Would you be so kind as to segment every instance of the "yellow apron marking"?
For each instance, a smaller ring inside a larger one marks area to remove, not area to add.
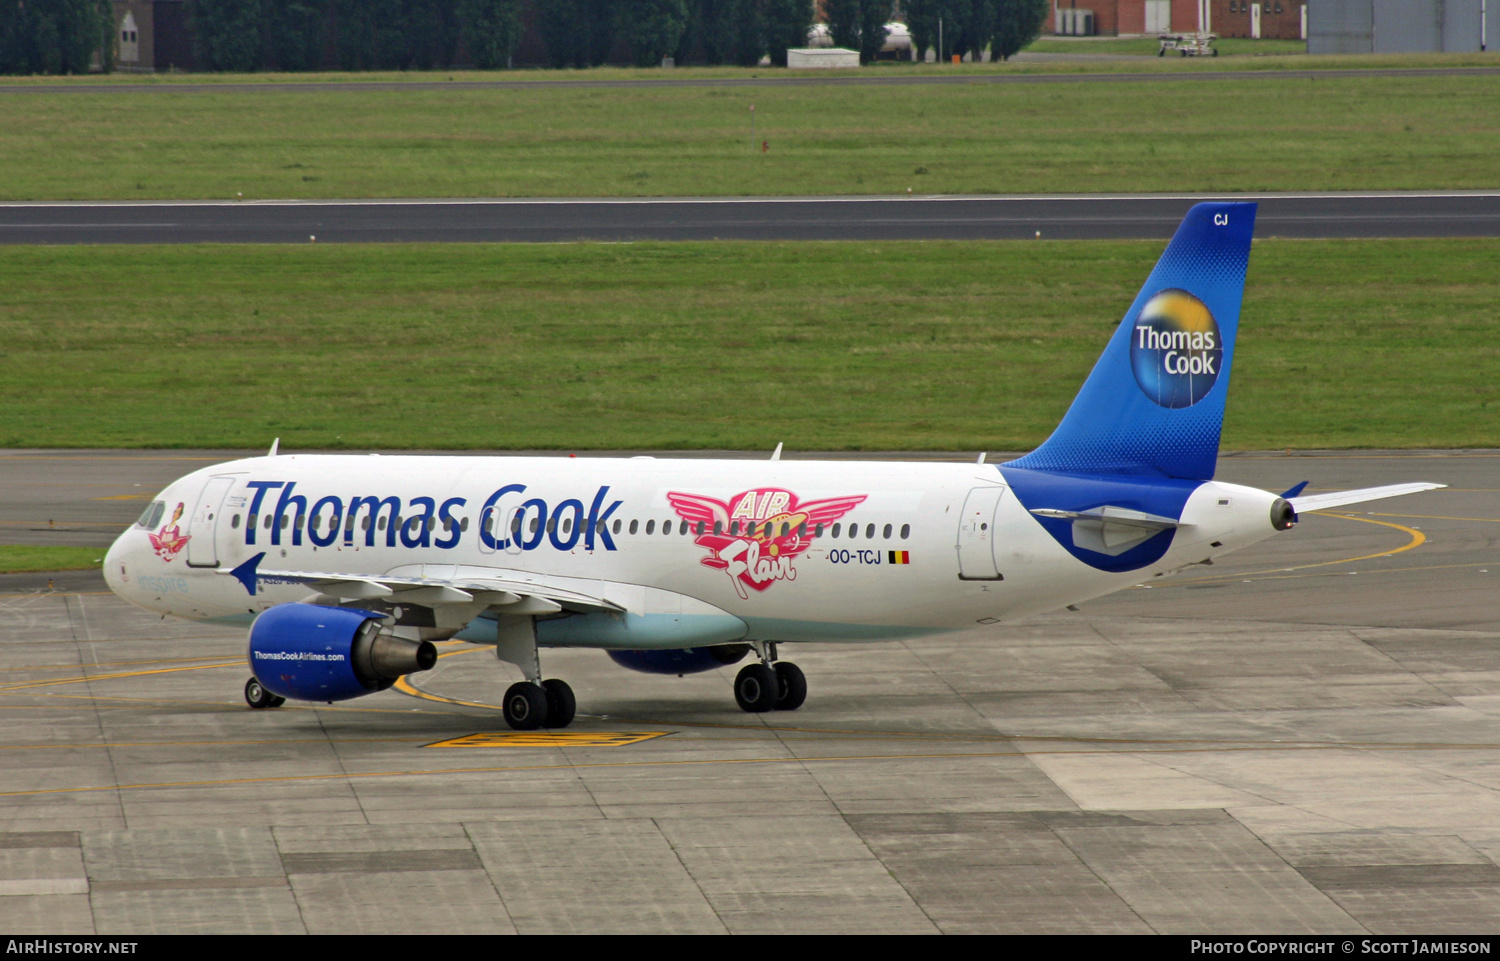
[[[239,666],[243,662],[237,661],[186,667],[180,667],[138,671],[111,673],[45,680],[39,680],[8,685],[0,688],[0,694],[9,693],[56,685],[68,684],[161,674]]]
[[[533,733],[505,732],[478,733],[425,745],[431,748],[475,748],[518,747],[606,747],[623,746],[665,736],[672,732],[652,731],[646,732],[540,732]]]
[[[1362,522],[1391,528],[1407,534],[1412,538],[1405,544],[1395,548],[1354,557],[1282,568],[1191,578],[1176,578],[1176,583],[1198,583],[1241,580],[1260,576],[1273,575],[1267,579],[1277,579],[1277,575],[1283,577],[1289,573],[1323,567],[1350,563],[1395,555],[1415,548],[1426,542],[1426,535],[1419,530],[1390,522],[1376,520],[1366,517],[1318,511],[1313,513],[1322,516]]]

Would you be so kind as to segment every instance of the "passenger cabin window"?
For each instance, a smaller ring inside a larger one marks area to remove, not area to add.
[[[638,527],[638,520],[632,519],[629,525],[629,534],[634,535],[637,533]]]
[[[836,523],[832,526],[831,533],[831,537],[836,538],[840,536],[842,524]]]
[[[654,533],[655,523],[654,519],[652,520],[648,520],[645,527],[645,533],[648,535]]]
[[[903,524],[900,530],[900,539],[908,539],[910,531],[910,524]]]
[[[893,532],[893,528],[891,524],[884,525],[882,537],[885,539],[890,539]]]
[[[622,527],[622,521],[619,519],[614,519],[612,527],[613,533],[618,535],[621,531]]]

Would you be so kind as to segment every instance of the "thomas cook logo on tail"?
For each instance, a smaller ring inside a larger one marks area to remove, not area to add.
[[[1223,357],[1223,339],[1217,323],[1205,304],[1186,290],[1171,288],[1157,293],[1142,308],[1133,328],[1130,354],[1133,373],[1142,391],[1158,405],[1171,409],[1185,408],[1197,403],[1210,391],[1218,379]]]

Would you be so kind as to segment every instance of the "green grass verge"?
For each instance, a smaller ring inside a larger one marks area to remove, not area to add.
[[[347,83],[309,90],[159,89],[148,95],[50,90],[0,95],[0,199],[275,198],[852,194],[1209,191],[1493,188],[1500,185],[1500,74],[1359,76],[1330,72],[1247,82],[1046,84],[688,86],[601,88],[562,83],[537,87],[371,90]],[[750,105],[756,106],[755,146],[750,135]]]
[[[1042,440],[1060,418],[1163,246],[1156,242],[1042,242],[967,243],[708,243],[605,245],[216,246],[7,248],[0,262],[0,336],[8,355],[0,371],[0,444],[6,446],[263,447],[279,434],[285,449],[310,448],[770,448],[780,440],[797,449],[1024,449]],[[1500,446],[1493,306],[1500,301],[1500,240],[1259,241],[1254,248],[1225,438],[1228,449]]]
[[[0,574],[93,569],[100,568],[106,550],[96,547],[38,546],[28,545],[0,545]]]
[[[309,84],[422,83],[437,81],[507,83],[643,82],[724,80],[743,81],[883,79],[895,76],[988,76],[1010,74],[1137,73],[1147,70],[1178,72],[1237,70],[1351,70],[1453,67],[1494,67],[1500,64],[1500,51],[1455,53],[1308,55],[1292,61],[1284,58],[1184,59],[1165,58],[1156,65],[1099,61],[1035,61],[1023,59],[1004,62],[952,64],[885,60],[855,70],[813,74],[768,67],[679,67],[666,72],[657,68],[605,67],[586,69],[522,69],[506,71],[459,70],[280,73],[123,73],[68,76],[0,76],[0,87],[176,86]],[[1120,52],[1139,51],[1140,38],[1080,38],[1075,41],[1046,37],[1035,42],[1027,51],[1064,52],[1112,52],[1108,45],[1121,44]],[[1304,51],[1306,42],[1223,38],[1217,44],[1229,43],[1236,53]],[[1105,44],[1102,49],[1072,47],[1076,44]]]

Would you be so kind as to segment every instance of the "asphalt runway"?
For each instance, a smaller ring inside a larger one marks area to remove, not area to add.
[[[1308,479],[1313,491],[1427,479],[1450,488],[1304,518],[1295,529],[1215,564],[1034,620],[921,641],[783,650],[808,672],[811,697],[798,713],[750,717],[732,706],[729,670],[677,679],[628,673],[595,651],[544,651],[545,668],[577,690],[581,715],[564,742],[513,739],[493,705],[513,675],[483,648],[446,644],[438,667],[407,687],[345,704],[252,711],[243,705],[243,633],[164,619],[124,606],[92,571],[47,591],[45,575],[6,578],[0,596],[0,928],[51,933],[248,932],[1068,932],[1473,934],[1500,926],[1500,451],[1239,454],[1221,459],[1220,478],[1281,490]],[[35,542],[106,544],[166,480],[233,453],[0,451],[0,525]]]
[[[532,242],[670,240],[1168,239],[1192,203],[1225,197],[1198,195],[886,197],[327,201],[104,203],[13,203],[0,205],[0,244],[210,243]],[[1227,199],[1258,201],[1257,238],[1500,237],[1500,191],[1438,192],[1267,194],[1228,195]]]

